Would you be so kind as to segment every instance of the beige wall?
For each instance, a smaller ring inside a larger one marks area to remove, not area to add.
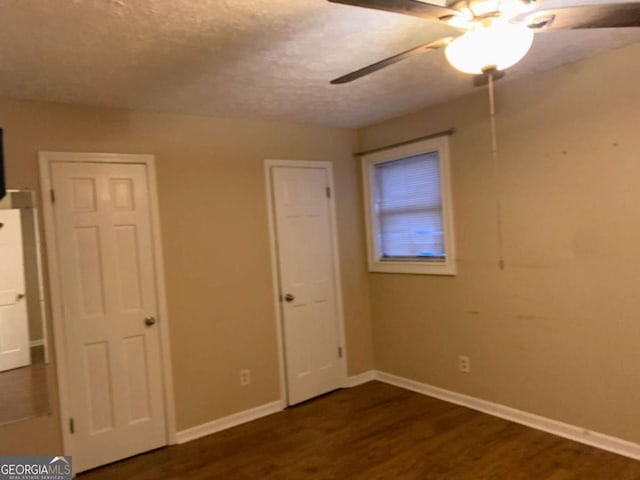
[[[5,130],[6,181],[11,188],[38,188],[37,151],[44,151],[147,153],[156,154],[162,234],[165,262],[178,431],[239,411],[279,399],[278,361],[269,244],[263,159],[330,160],[334,166],[349,370],[353,375],[373,368],[367,275],[364,258],[360,190],[357,165],[351,155],[356,143],[356,133],[350,130],[244,120],[158,114],[27,102],[1,101],[0,124]],[[55,416],[0,428],[0,452],[54,453],[61,449]],[[252,386],[239,387],[239,369],[252,369]],[[38,446],[31,445],[37,436]]]
[[[505,271],[498,269],[496,218],[492,185],[487,93],[482,89],[464,98],[360,130],[361,148],[371,148],[453,127],[459,131],[450,138],[458,272],[454,277],[370,274],[376,368],[381,370],[634,441],[640,443],[640,378],[638,374],[640,353],[640,107],[640,43],[580,63],[518,81],[497,82],[498,138],[500,162]],[[472,373],[467,375],[457,372],[457,355],[471,356]]]

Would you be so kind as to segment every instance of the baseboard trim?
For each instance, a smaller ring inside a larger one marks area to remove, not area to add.
[[[637,460],[640,460],[640,444],[635,443],[580,427],[519,410],[499,404],[444,389],[380,371],[376,371],[374,376],[376,380],[455,404],[459,405],[510,421],[594,447]]]
[[[377,371],[371,370],[356,375],[347,377],[345,387],[350,388],[358,386],[367,383],[376,379]]]
[[[281,411],[285,408],[284,402],[279,400],[240,412],[177,432],[176,437],[177,444],[182,444],[214,433],[246,423]]]
[[[478,398],[462,394],[381,371],[372,370],[346,378],[346,387],[354,387],[375,380],[465,407],[552,434],[607,451],[640,461],[640,444],[627,441],[622,439],[530,413]],[[286,406],[283,401],[279,400],[240,412],[178,432],[176,436],[177,443],[181,444],[282,411]]]

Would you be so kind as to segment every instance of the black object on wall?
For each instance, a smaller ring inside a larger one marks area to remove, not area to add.
[[[6,189],[4,173],[4,161],[3,138],[3,131],[0,127],[0,201],[6,194]]]

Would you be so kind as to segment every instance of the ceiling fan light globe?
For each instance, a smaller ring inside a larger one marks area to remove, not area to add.
[[[496,22],[489,26],[480,26],[467,32],[450,43],[445,50],[446,58],[452,66],[463,72],[471,74],[479,74],[491,67],[503,70],[512,66],[522,59],[530,49],[533,41],[533,31],[522,25],[516,25],[505,22]]]

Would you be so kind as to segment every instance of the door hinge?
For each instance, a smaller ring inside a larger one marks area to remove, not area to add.
[[[74,434],[75,432],[75,427],[74,420],[75,419],[71,418],[69,420],[69,429],[71,434]]]
[[[331,198],[331,189],[330,187],[326,187],[326,196],[327,198]]]
[[[50,193],[51,203],[55,203],[55,193],[54,189],[50,189]]]
[[[342,347],[338,347],[338,354],[339,358],[342,358],[343,356],[343,351]]]

